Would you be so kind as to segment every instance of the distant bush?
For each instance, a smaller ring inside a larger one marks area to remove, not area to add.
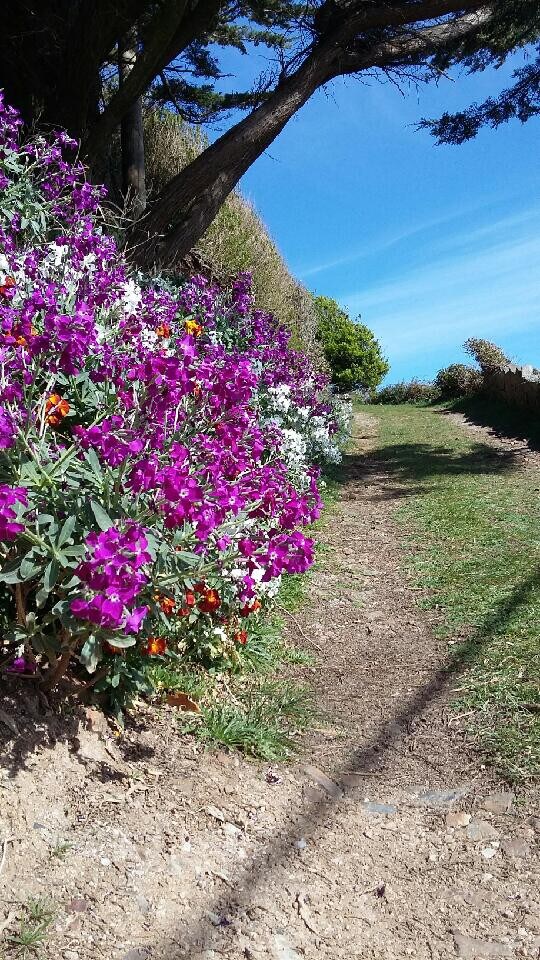
[[[502,350],[495,344],[487,340],[479,338],[469,338],[463,345],[464,350],[477,362],[483,374],[488,373],[493,370],[510,362]]]
[[[317,335],[323,349],[325,358],[330,368],[332,382],[338,390],[374,390],[388,371],[390,366],[383,356],[380,345],[369,328],[358,322],[353,322],[332,298],[320,296],[313,299],[317,321]]]
[[[483,378],[480,371],[471,366],[459,363],[456,363],[440,370],[435,379],[435,384],[439,391],[442,399],[452,399],[470,395],[480,391],[483,384]]]
[[[440,391],[434,383],[424,382],[414,379],[407,382],[403,381],[385,386],[375,393],[371,402],[378,404],[402,404],[406,403],[415,404],[426,404],[436,402],[441,396]]]
[[[237,190],[230,195],[206,233],[196,246],[195,251],[212,269],[221,283],[241,272],[251,272],[256,307],[272,314],[293,333],[292,345],[304,350],[321,365],[324,365],[321,348],[317,338],[317,325],[312,294],[293,277],[276,245],[254,207]],[[145,140],[148,189],[150,197],[157,195],[167,182],[208,146],[206,135],[198,128],[192,127],[176,115],[164,110],[148,112],[145,117]]]

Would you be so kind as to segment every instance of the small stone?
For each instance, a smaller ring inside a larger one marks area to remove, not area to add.
[[[429,789],[427,790],[423,789],[416,791],[416,803],[419,805],[443,809],[448,808],[461,799],[469,792],[469,786],[458,787],[446,789]]]
[[[109,736],[109,729],[107,720],[103,712],[93,707],[87,707],[84,712],[85,714],[85,724],[87,729],[104,737]]]
[[[477,841],[481,841],[497,839],[498,833],[488,821],[479,819],[481,820],[474,820],[467,825],[466,832],[467,836],[470,840]]]
[[[323,772],[318,768],[312,765],[307,765],[302,768],[309,778],[319,786],[334,799],[339,799],[343,796],[343,792],[340,787]]]
[[[86,900],[76,898],[71,900],[67,907],[67,912],[72,913],[83,913],[88,911],[89,905]]]
[[[100,862],[102,866],[107,867],[111,865],[111,860],[107,857],[100,857]]]
[[[492,846],[483,848],[481,852],[483,857],[486,859],[490,859],[494,857],[498,851],[498,845],[493,844]]]
[[[295,846],[298,850],[302,850],[306,848],[307,844],[307,843],[306,839],[302,837],[296,841],[295,842]]]
[[[222,811],[218,808],[212,805],[211,805],[206,808],[206,812],[215,819],[222,823],[225,821],[225,817]]]
[[[62,955],[64,959],[65,960],[79,960],[79,954],[77,951],[69,950],[65,950]]]
[[[464,828],[471,822],[471,814],[461,811],[449,811],[446,816],[446,826],[450,829]]]
[[[136,948],[132,949],[122,957],[122,960],[145,960],[149,956],[149,952],[147,948],[141,947],[143,948]]]
[[[240,833],[241,835],[241,830],[237,826],[230,822],[224,822],[222,828],[224,833],[228,836],[233,838],[237,838]]]
[[[397,807],[392,804],[381,803],[373,801],[364,801],[362,804],[363,809],[369,813],[384,816],[391,816],[397,813]]]
[[[272,956],[273,960],[302,960],[301,956],[294,948],[286,937],[280,933],[274,936],[274,942],[272,952]]]
[[[482,809],[486,810],[495,814],[504,814],[509,812],[515,797],[514,793],[510,792],[499,792],[488,795],[482,803]]]
[[[461,933],[458,929],[452,931],[455,943],[457,955],[468,960],[477,960],[477,958],[487,958],[510,957],[513,955],[512,949],[506,944],[494,941],[482,941]]]
[[[530,848],[526,841],[519,839],[512,840],[507,840],[503,841],[501,848],[506,856],[512,859],[521,858],[527,858],[530,854]]]
[[[135,901],[139,910],[141,914],[146,915],[151,911],[151,905],[144,895],[140,894],[135,897]]]

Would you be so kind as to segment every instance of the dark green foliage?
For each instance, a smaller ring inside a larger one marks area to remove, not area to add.
[[[459,363],[455,363],[439,371],[435,379],[435,384],[439,390],[440,394],[443,399],[453,399],[473,394],[481,390],[483,382],[481,373],[473,367]]]
[[[441,396],[439,388],[435,384],[414,379],[408,382],[402,381],[394,384],[390,384],[378,390],[371,400],[372,403],[381,404],[398,404],[407,403],[423,405],[436,402]]]
[[[463,345],[465,352],[469,354],[478,364],[483,374],[488,373],[493,370],[510,362],[509,358],[505,354],[497,345],[487,340],[479,338],[469,338]]]
[[[315,308],[318,321],[318,336],[322,345],[325,357],[330,369],[333,383],[338,390],[366,389],[371,390],[376,388],[389,369],[389,364],[383,356],[380,345],[369,328],[358,322],[353,322],[332,298],[321,296],[314,298]]]

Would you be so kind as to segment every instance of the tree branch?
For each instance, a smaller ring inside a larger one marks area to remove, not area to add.
[[[115,94],[93,127],[84,144],[84,149],[87,154],[96,155],[114,132],[132,103],[148,89],[152,82],[169,62],[180,54],[201,32],[207,25],[211,24],[220,5],[220,0],[208,0],[204,3],[199,2],[192,13],[186,16],[187,0],[168,0],[154,20],[150,33],[146,37],[145,45],[134,68],[126,81]]]
[[[334,76],[352,74],[374,67],[397,66],[406,64],[417,63],[426,57],[436,53],[439,49],[456,40],[467,37],[483,28],[490,20],[493,14],[493,7],[476,4],[475,11],[434,26],[428,27],[382,42],[371,48],[361,47],[356,51],[344,51],[336,62]]]

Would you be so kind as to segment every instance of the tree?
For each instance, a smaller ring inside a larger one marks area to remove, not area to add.
[[[399,83],[404,77],[424,81],[437,80],[445,70],[460,64],[473,71],[503,60],[512,51],[538,40],[540,33],[540,7],[537,0],[249,0],[42,0],[12,0],[3,16],[3,55],[0,67],[0,84],[28,119],[40,114],[43,120],[62,125],[83,140],[83,149],[92,163],[104,152],[126,114],[140,96],[173,105],[182,114],[204,119],[236,106],[251,110],[165,187],[135,231],[136,257],[143,267],[157,259],[168,266],[184,256],[197,242],[243,174],[317,89],[339,76],[369,76],[382,72]],[[267,77],[261,77],[252,89],[223,95],[215,89],[220,70],[214,51],[224,44],[248,51],[250,43],[262,43],[275,53],[277,69]],[[110,72],[119,40],[136,27],[140,39],[137,59],[125,82],[118,86]]]
[[[142,267],[156,260],[171,264],[182,257],[201,237],[229,193],[256,158],[268,147],[290,119],[318,88],[338,76],[364,74],[379,70],[399,79],[405,75],[427,80],[438,77],[443,66],[454,65],[465,60],[471,69],[478,69],[495,56],[502,58],[511,50],[527,43],[540,33],[540,12],[537,0],[497,0],[487,5],[477,0],[406,0],[397,3],[375,2],[368,4],[359,0],[325,0],[314,12],[309,22],[310,40],[291,60],[274,89],[258,107],[221,137],[170,182],[143,223],[144,233],[139,232],[140,245],[136,256]]]
[[[351,390],[357,388],[375,390],[390,368],[382,354],[380,345],[372,333],[365,325],[351,320],[334,299],[323,296],[314,297],[315,310],[318,322],[318,336],[321,342],[325,356],[331,371],[332,381],[338,390]]]
[[[0,63],[0,84],[10,102],[19,109],[29,126],[38,123],[65,128],[82,143],[82,151],[99,179],[103,174],[111,142],[121,126],[124,155],[124,192],[138,190],[138,206],[144,206],[143,163],[140,136],[141,98],[150,104],[168,104],[189,121],[202,123],[234,108],[250,108],[261,102],[265,94],[263,83],[256,89],[223,94],[214,87],[221,74],[214,50],[230,45],[244,50],[247,43],[263,44],[270,50],[279,50],[285,42],[285,31],[300,8],[288,0],[38,0],[11,0],[2,17],[3,41]]]

